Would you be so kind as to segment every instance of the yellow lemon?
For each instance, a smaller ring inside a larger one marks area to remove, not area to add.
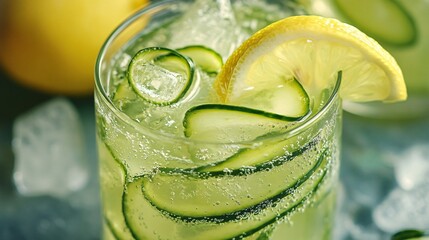
[[[252,99],[251,94],[276,88],[284,85],[284,81],[290,79],[297,79],[311,95],[331,84],[338,72],[342,70],[342,79],[340,93],[343,99],[353,101],[381,101],[390,102],[403,100],[407,98],[406,88],[401,70],[394,58],[375,41],[354,27],[334,19],[315,16],[294,16],[274,23],[257,32],[246,41],[229,57],[215,82],[215,89],[223,102],[236,102],[243,98]]]
[[[75,95],[90,94],[93,89],[93,70],[97,54],[103,42],[115,27],[135,10],[145,5],[149,0],[40,0],[36,1],[30,0],[13,0],[5,3],[1,19],[0,38],[0,63],[3,69],[15,79],[25,85],[45,92],[61,94]]]

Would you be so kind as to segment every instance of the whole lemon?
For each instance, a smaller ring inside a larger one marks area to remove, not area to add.
[[[50,93],[72,95],[82,95],[91,93],[93,89],[93,73],[97,54],[104,41],[116,26],[133,12],[147,4],[148,0],[18,0],[8,0],[2,4],[0,16],[0,63],[3,69],[10,74],[12,78],[31,88]]]

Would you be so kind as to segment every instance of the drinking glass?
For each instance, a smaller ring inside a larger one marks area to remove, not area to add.
[[[339,81],[327,91],[313,94],[320,104],[314,104],[311,115],[298,124],[292,124],[279,134],[266,134],[252,139],[242,140],[235,137],[240,131],[235,131],[223,139],[207,137],[203,139],[192,139],[184,135],[181,120],[184,112],[201,102],[178,102],[172,107],[156,106],[144,101],[128,99],[127,90],[121,90],[121,82],[127,81],[127,68],[133,56],[141,49],[147,47],[167,47],[164,40],[181,34],[198,44],[211,44],[197,38],[211,33],[211,29],[201,32],[186,32],[205,29],[194,26],[214,23],[203,23],[209,18],[205,15],[189,20],[195,25],[189,28],[177,28],[173,31],[164,31],[168,25],[176,23],[197,6],[204,8],[206,3],[198,5],[193,1],[164,1],[153,3],[131,16],[114,31],[103,46],[97,60],[95,74],[95,103],[103,220],[103,239],[330,239],[332,235],[338,179],[341,123],[341,101],[338,93]],[[257,5],[250,14],[242,16],[243,21],[256,19],[258,23],[274,21],[269,15],[260,13],[273,11]],[[228,41],[217,43],[223,57],[232,48]],[[194,91],[204,95],[210,95],[209,90],[199,89],[208,86],[194,86]],[[275,3],[267,1],[281,10],[290,7],[282,1]],[[213,121],[212,125],[222,131],[222,123]],[[246,134],[253,134],[252,129],[246,128]],[[115,99],[124,93],[126,97]],[[233,7],[240,2],[232,1]],[[215,24],[223,24],[216,20]]]

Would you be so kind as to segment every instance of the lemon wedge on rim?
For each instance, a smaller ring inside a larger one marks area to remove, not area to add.
[[[392,102],[405,100],[407,96],[406,88],[401,70],[393,57],[374,40],[352,26],[334,19],[317,16],[292,16],[274,23],[260,30],[244,42],[228,59],[215,81],[215,88],[221,101],[231,103],[238,102],[242,99],[251,99],[267,89],[274,89],[281,88],[286,80],[293,79],[298,79],[310,96],[314,96],[322,90],[334,84],[338,72],[342,70],[342,79],[340,93],[342,99],[358,102],[377,101]]]

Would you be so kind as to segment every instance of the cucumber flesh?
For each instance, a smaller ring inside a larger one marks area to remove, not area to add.
[[[236,94],[237,96],[232,97],[233,93],[226,101],[228,104],[263,110],[263,111],[294,118],[301,118],[307,116],[310,112],[310,99],[307,92],[301,84],[298,79],[294,78],[288,79],[283,79],[281,76],[282,82],[276,87],[269,85],[268,86],[254,89],[245,89],[239,90],[240,94]]]
[[[185,132],[185,136],[192,139],[201,141],[225,143],[230,142],[243,142],[253,140],[260,136],[275,132],[279,132],[287,130],[296,122],[302,119],[302,117],[289,117],[272,113],[266,112],[260,110],[237,106],[218,104],[206,104],[194,107],[188,110],[185,115],[183,122]]]
[[[122,197],[125,184],[126,171],[123,165],[114,157],[112,152],[108,146],[100,141],[99,141],[98,145],[101,162],[100,163],[101,172],[100,173],[100,180],[102,187],[101,191],[104,199],[103,206],[104,220],[112,235],[117,239],[132,239],[133,237],[129,229],[128,228],[123,215],[122,202]]]
[[[128,67],[128,80],[131,87],[137,95],[151,103],[158,105],[169,105],[178,101],[185,96],[191,85],[193,80],[194,70],[194,63],[190,59],[171,49],[155,47],[141,49],[132,59]]]
[[[222,161],[196,168],[195,171],[204,177],[217,177],[227,175],[247,175],[250,171],[253,173],[260,171],[267,171],[277,166],[282,166],[285,162],[293,160],[294,158],[303,154],[310,149],[315,147],[314,145],[320,140],[318,136],[313,139],[313,140],[301,147],[291,147],[293,139],[289,139],[273,144],[267,143],[256,148],[249,148],[240,150],[239,152],[228,158]]]
[[[416,41],[418,36],[416,24],[412,16],[400,2],[395,0],[333,0],[334,4],[342,15],[343,14],[346,20],[370,36],[383,43],[398,46],[411,45]]]
[[[190,45],[192,46],[187,46],[183,48],[175,49],[180,53],[192,59],[196,65],[206,72],[210,74],[217,74],[221,69],[223,65],[223,60],[220,54],[210,48],[200,45]]]
[[[115,94],[114,92],[113,100],[116,104],[120,104],[120,101],[131,101],[137,98],[138,98],[138,96],[135,92],[130,86],[128,81],[125,80],[121,82],[116,89]]]

